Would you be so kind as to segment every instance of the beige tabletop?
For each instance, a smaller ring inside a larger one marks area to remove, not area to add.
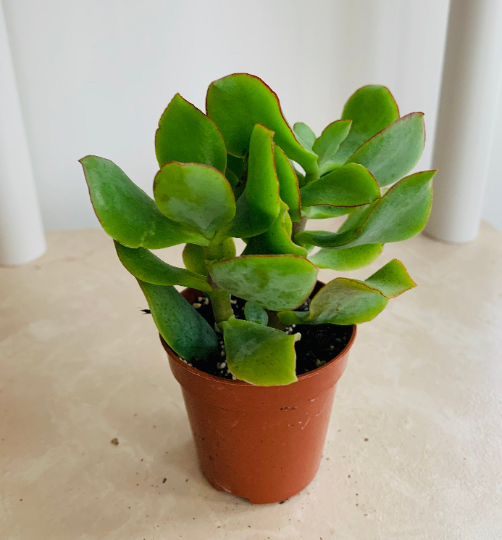
[[[502,538],[502,236],[485,223],[477,241],[466,245],[445,245],[422,236],[405,243],[387,245],[381,258],[369,268],[351,274],[363,278],[395,256],[403,261],[420,286],[392,302],[376,320],[361,326],[347,369],[339,384],[323,460],[317,477],[305,491],[283,504],[256,506],[210,487],[199,471],[180,391],[172,376],[150,316],[140,313],[146,303],[135,281],[119,264],[110,239],[100,230],[50,232],[49,251],[42,259],[21,267],[0,269],[0,539],[5,540],[73,540],[77,539],[150,540],[176,539],[227,540],[376,540],[498,540]],[[171,247],[162,256],[174,264],[180,264],[180,249]],[[322,280],[335,274],[322,271]]]

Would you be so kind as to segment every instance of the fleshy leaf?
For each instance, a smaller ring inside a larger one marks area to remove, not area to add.
[[[299,184],[297,176],[294,169],[286,155],[282,149],[278,145],[274,144],[275,165],[280,187],[280,198],[288,205],[290,217],[293,222],[297,222],[301,219],[300,196]]]
[[[291,254],[305,257],[307,253],[303,247],[299,246],[292,241],[291,236],[292,223],[288,211],[288,206],[283,202],[281,202],[281,210],[276,220],[268,230],[260,235],[250,238],[242,255]]]
[[[267,326],[268,322],[268,315],[265,309],[256,305],[251,302],[246,302],[244,309],[245,316],[247,321]]]
[[[357,324],[371,320],[385,308],[389,300],[416,286],[400,261],[393,259],[364,282],[345,278],[337,278],[320,289],[311,301],[308,312],[297,312],[289,311],[278,314],[281,321],[286,324],[322,324],[327,323],[343,325]]]
[[[183,164],[172,162],[163,166],[157,174],[154,181],[154,195],[157,206],[164,215],[173,220],[184,224],[196,229],[208,238],[212,238],[216,232],[231,221],[235,214],[236,209],[234,196],[230,185],[222,173],[209,166],[197,164]]]
[[[317,172],[317,156],[312,152],[302,147],[284,117],[276,94],[258,77],[243,73],[226,76],[212,83],[207,90],[206,107],[208,115],[213,119],[221,131],[229,154],[239,157],[243,157],[248,154],[251,137],[255,124],[261,124],[274,131],[276,143],[285,151],[289,158],[297,162],[307,171]]]
[[[297,139],[305,149],[312,151],[314,144],[316,140],[316,135],[309,126],[302,122],[298,122],[294,124],[293,129],[295,135]]]
[[[238,297],[252,302],[267,309],[278,311],[292,309],[302,304],[308,297],[316,282],[317,276],[317,268],[309,261],[301,257],[292,255],[248,255],[216,262],[211,265],[209,271],[214,283],[219,287]]]
[[[218,339],[215,331],[206,321],[174,287],[168,286],[155,285],[137,280],[147,300],[154,321],[161,335],[171,348],[182,358],[189,360],[195,357],[205,359],[209,354],[218,349]]]
[[[146,193],[133,183],[119,167],[109,160],[95,156],[88,156],[79,160],[83,167],[90,194],[91,200],[96,214],[105,232],[120,243],[132,248],[143,247],[150,249],[158,249],[188,242],[203,245],[208,245],[208,240],[198,232],[169,219],[160,212],[153,201]]]
[[[205,276],[194,273],[185,269],[172,266],[166,263],[145,248],[130,248],[123,246],[115,241],[115,247],[119,258],[124,267],[135,277],[140,280],[151,284],[168,286],[175,285],[181,285],[187,287],[191,287],[206,292],[208,292],[212,290]]]
[[[342,115],[342,120],[353,120],[349,135],[342,143],[334,159],[334,163],[343,164],[362,144],[395,121],[400,117],[398,107],[391,93],[386,87],[378,85],[368,85],[357,90],[349,99],[345,105]]]
[[[215,123],[197,108],[178,94],[176,94],[164,112],[159,122],[159,127],[156,132],[155,141],[156,153],[160,168],[168,162],[176,161],[182,163],[198,163],[211,166],[224,173],[227,161],[224,140]]]
[[[403,264],[399,260],[395,259],[388,263],[365,281],[365,283],[379,290],[382,294],[388,298],[393,298],[412,288],[416,287],[416,283],[412,280]]]
[[[346,278],[336,278],[320,289],[311,301],[308,312],[287,312],[278,314],[281,321],[286,324],[324,324],[328,323],[342,325],[357,324],[371,320],[379,314],[388,303],[388,299],[377,290],[367,285],[363,282]]]
[[[223,329],[226,352],[226,360],[229,370],[237,379],[261,386],[287,385],[297,380],[295,371],[296,357],[294,346],[295,337],[284,333],[273,328],[247,321],[239,320],[232,317],[227,321],[220,324]]]
[[[347,137],[350,131],[352,122],[351,120],[338,120],[328,125],[324,130],[319,138],[318,137],[313,146],[313,151],[319,156],[318,163],[321,175],[325,174],[340,164],[336,156],[341,144]]]
[[[368,204],[380,197],[380,190],[378,184],[369,171],[362,166],[354,164],[348,164],[334,170],[317,180],[309,183],[300,190],[302,206],[306,207],[323,205],[349,208]]]
[[[350,229],[344,224],[336,234],[325,231],[304,231],[295,235],[295,241],[303,245],[308,244],[324,247],[342,247],[346,248],[366,244],[397,242],[411,238],[418,234],[424,227],[429,216],[432,202],[432,179],[437,171],[423,171],[404,178],[387,191],[384,196],[371,205],[368,209],[357,213],[347,219],[354,228]]]
[[[225,174],[225,176],[229,183],[232,189],[234,189],[237,185],[239,183],[239,179],[236,175],[231,169],[227,168]]]
[[[383,250],[383,244],[368,244],[345,249],[327,248],[323,248],[315,254],[308,256],[309,260],[315,264],[319,268],[326,268],[338,271],[346,271],[355,270],[367,266],[379,257]]]
[[[314,206],[302,208],[302,215],[310,219],[325,219],[342,216],[351,212],[354,207],[336,207],[324,205],[325,206]]]
[[[186,269],[197,274],[206,275],[205,259],[204,250],[201,246],[196,245],[187,243],[183,251],[182,257],[185,265]]]
[[[245,190],[237,202],[237,209],[235,217],[228,232],[229,236],[244,238],[255,236],[264,232],[272,225],[278,216],[280,207],[279,184],[274,162],[273,132],[258,123],[254,128],[251,141],[248,165],[248,175]]]
[[[346,163],[358,163],[366,167],[374,176],[381,186],[386,186],[397,181],[410,171],[418,162],[421,156],[425,142],[425,131],[423,119],[423,113],[412,113],[399,119],[367,141],[348,159]]]

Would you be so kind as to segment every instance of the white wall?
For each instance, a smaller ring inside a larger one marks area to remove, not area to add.
[[[3,0],[18,84],[45,224],[48,229],[89,227],[97,226],[77,159],[91,153],[112,159],[149,193],[156,168],[153,141],[157,120],[173,94],[179,92],[202,109],[206,87],[212,80],[232,72],[245,71],[261,76],[279,95],[289,123],[303,120],[318,132],[331,121],[339,117],[345,99],[358,87],[370,83],[386,84],[394,92],[403,115],[417,109],[425,112],[429,142],[420,167],[429,167],[440,80],[448,0],[44,0]]]

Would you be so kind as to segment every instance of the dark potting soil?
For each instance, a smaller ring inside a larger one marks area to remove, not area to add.
[[[295,343],[296,359],[296,372],[297,376],[308,372],[320,367],[338,355],[346,346],[352,335],[353,327],[327,324],[319,325],[293,325],[285,328],[284,332],[290,334],[301,333],[301,339]],[[229,379],[233,378],[226,365],[226,354],[222,335],[220,333],[219,350],[205,360],[195,358],[188,360],[188,364],[208,374]],[[192,304],[213,328],[215,322],[209,298],[201,296]],[[245,319],[244,310],[245,300],[232,296],[232,305],[235,317],[239,319]],[[308,310],[309,298],[298,310],[303,311]]]

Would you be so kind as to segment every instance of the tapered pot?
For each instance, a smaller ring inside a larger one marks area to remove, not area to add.
[[[298,381],[287,386],[259,387],[240,381],[227,380],[207,374],[189,366],[176,355],[162,339],[173,374],[181,386],[202,472],[211,485],[257,504],[272,503],[287,499],[300,492],[314,479],[320,463],[337,383],[346,367],[349,351],[356,337],[356,325],[351,338],[341,353],[321,367],[298,377]],[[182,294],[192,303],[200,292],[187,288]]]

